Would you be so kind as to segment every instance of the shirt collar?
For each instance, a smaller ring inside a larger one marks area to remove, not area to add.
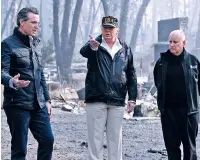
[[[120,43],[118,38],[116,38],[116,40],[114,44],[115,45],[119,45]],[[102,42],[107,43],[104,38],[102,35]]]

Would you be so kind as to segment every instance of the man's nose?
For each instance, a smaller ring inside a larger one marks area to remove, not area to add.
[[[36,24],[35,27],[35,29],[39,29],[39,24]]]

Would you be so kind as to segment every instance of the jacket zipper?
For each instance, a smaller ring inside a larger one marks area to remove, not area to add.
[[[183,65],[183,61],[181,64],[183,69],[185,82],[186,87],[186,91],[187,103],[188,107],[189,105],[188,100],[188,92],[189,94],[188,88],[189,84],[185,75],[186,73],[186,69],[184,63]],[[188,112],[186,113],[189,113],[189,109],[189,107],[188,108],[187,106],[187,110]],[[190,74],[190,72],[187,73]],[[189,76],[190,76],[190,75],[189,74]]]
[[[109,84],[111,84],[111,76],[115,74],[115,62],[116,56],[123,52],[123,51],[126,49],[122,48],[115,54],[113,60],[111,56],[106,49],[100,46],[99,46],[102,50],[106,51],[106,53],[110,56],[112,63],[112,73],[110,73]],[[107,87],[111,94],[113,94],[113,92],[111,88],[107,85]]]
[[[164,113],[165,107],[165,99],[166,85],[166,75],[167,67],[168,63],[164,61],[162,61],[163,65],[162,66],[163,72],[162,70],[162,75],[163,89],[163,98],[162,96],[163,100],[163,106],[162,110]]]

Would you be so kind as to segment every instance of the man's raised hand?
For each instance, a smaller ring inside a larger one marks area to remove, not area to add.
[[[97,47],[101,44],[99,42],[94,39],[92,35],[89,35],[90,39],[90,44],[93,49],[99,48]]]

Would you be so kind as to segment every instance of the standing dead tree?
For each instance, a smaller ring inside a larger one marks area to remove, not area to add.
[[[197,34],[195,44],[195,48],[200,48],[200,11],[199,14],[198,27],[197,33],[196,36]]]
[[[62,75],[62,80],[67,81],[67,82],[71,81],[72,76],[71,75],[71,65],[75,46],[77,31],[78,31],[79,21],[83,0],[77,0],[76,3],[74,13],[73,15],[71,29],[70,26],[70,14],[72,6],[72,0],[65,0],[65,1],[62,25],[61,35],[60,36],[59,25],[59,6],[60,8],[59,0],[53,0],[53,25],[54,41],[56,56],[57,67],[58,66],[59,66],[61,77]]]
[[[11,4],[10,5],[9,9],[6,14],[5,18],[3,22],[4,22],[2,27],[1,30],[1,35],[2,37],[4,33],[6,28],[9,17],[13,10],[13,6],[15,6],[16,0],[12,0]]]
[[[60,44],[59,29],[59,15],[58,17],[59,13],[59,0],[53,0],[53,29],[54,43],[56,55],[56,63],[59,68],[62,69],[61,62]]]
[[[14,8],[13,11],[13,15],[11,17],[11,28],[10,32],[12,33],[14,28],[16,25],[16,18],[17,14],[20,10],[22,8],[23,0],[20,0],[19,4],[18,4],[17,8]]]
[[[138,35],[140,27],[142,22],[143,16],[150,1],[151,0],[143,0],[142,4],[141,5],[137,14],[136,19],[135,25],[132,32],[132,35],[130,43],[131,48],[133,53],[135,52],[137,40]]]
[[[94,26],[95,19],[100,8],[101,1],[100,1],[96,10],[94,0],[92,0],[93,12],[94,10],[93,14],[92,21],[91,25],[90,34],[93,34]]]
[[[105,16],[109,16],[110,14],[110,10],[109,3],[110,5],[110,0],[101,0],[101,2],[102,2],[105,15]]]
[[[124,40],[126,39],[126,35],[127,21],[128,10],[129,2],[131,0],[122,0],[121,11],[120,17],[120,21],[119,28],[121,28],[120,33],[119,31],[119,35],[120,39]]]
[[[74,50],[76,39],[76,37],[78,29],[79,21],[80,14],[83,2],[83,0],[77,0],[72,21],[71,31],[69,37],[69,38],[66,45],[67,46],[64,53],[65,61],[64,66],[65,72],[63,73],[65,78],[65,80],[70,81],[72,80],[71,67],[71,66]]]

